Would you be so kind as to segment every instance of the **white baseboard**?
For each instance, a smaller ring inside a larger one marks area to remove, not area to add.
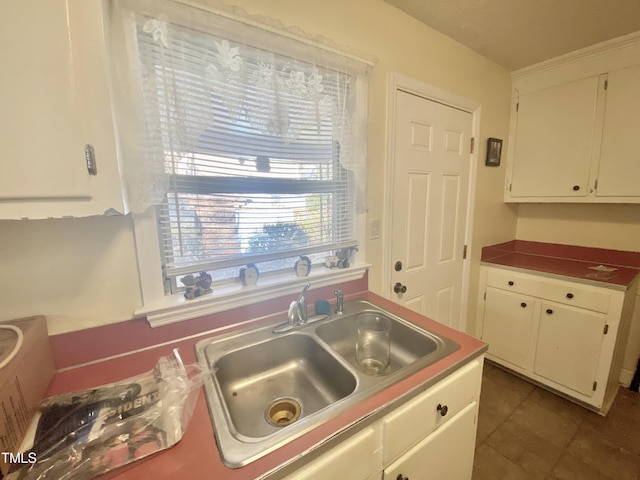
[[[633,378],[635,371],[631,370],[622,369],[620,372],[619,381],[623,386],[628,387],[629,387]]]

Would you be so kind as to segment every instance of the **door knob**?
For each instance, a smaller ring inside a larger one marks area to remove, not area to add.
[[[401,261],[397,261],[394,266],[395,271],[401,271],[403,266]]]
[[[395,293],[406,293],[407,289],[407,287],[399,282],[398,282],[394,285],[393,289]]]

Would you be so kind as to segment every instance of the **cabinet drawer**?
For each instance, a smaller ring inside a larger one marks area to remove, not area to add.
[[[443,426],[417,444],[390,465],[384,471],[384,479],[405,479],[417,480],[422,479],[445,480],[471,480],[472,476],[476,431],[476,417],[478,409],[478,402],[472,402]]]
[[[488,268],[486,284],[493,287],[534,296],[539,296],[543,289],[542,283],[545,279],[508,270],[492,268]]]
[[[482,365],[480,360],[476,359],[434,386],[383,419],[383,458],[385,466],[397,458],[413,445],[453,416],[473,400],[480,388]],[[442,415],[442,407],[446,407],[446,415]]]
[[[380,458],[379,437],[375,427],[369,427],[341,444],[325,455],[320,457],[289,476],[284,480],[321,480],[329,478],[345,478],[345,473],[348,472],[348,478],[355,480],[368,480],[381,470]]]
[[[611,294],[609,290],[602,288],[540,276],[526,274],[503,269],[489,268],[487,272],[487,285],[502,289],[526,294],[560,303],[604,313],[608,313]]]

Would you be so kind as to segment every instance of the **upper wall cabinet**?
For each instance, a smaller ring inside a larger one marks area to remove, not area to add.
[[[601,148],[597,178],[596,196],[603,199],[622,197],[640,197],[640,65],[615,71],[609,73]]]
[[[516,129],[512,142],[514,146],[510,193],[512,198],[529,197],[565,197],[578,198],[587,196],[598,93],[599,77],[591,77],[584,79],[522,95],[516,98]]]
[[[513,104],[509,142],[507,176],[505,184],[505,202],[636,203],[640,203],[640,126],[640,34],[630,39],[571,55],[528,71],[514,73]]]
[[[4,0],[0,20],[0,62],[4,71],[0,78],[0,127],[3,132],[0,147],[0,219],[41,218],[96,215],[123,211],[108,85],[102,19],[101,2],[77,0]]]

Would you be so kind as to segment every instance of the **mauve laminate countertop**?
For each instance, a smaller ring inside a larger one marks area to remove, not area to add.
[[[584,283],[593,284],[624,290],[628,288],[640,272],[640,252],[621,251],[587,247],[517,240],[506,242],[482,248],[481,263],[488,265],[495,265],[518,269],[529,270],[572,279],[576,279]],[[603,266],[616,269],[610,272],[600,272],[591,267]]]
[[[461,346],[458,351],[402,380],[313,429],[300,437],[242,468],[230,469],[223,464],[215,441],[214,432],[202,389],[199,395],[192,418],[181,441],[172,448],[108,474],[104,478],[123,480],[146,479],[163,480],[188,479],[192,480],[209,479],[252,480],[259,478],[279,478],[281,474],[270,475],[281,467],[295,460],[300,467],[308,460],[303,456],[319,447],[321,452],[323,444],[346,430],[354,431],[381,412],[404,402],[485,352],[488,346],[479,340],[434,321],[369,292],[365,292],[350,297],[368,300],[406,319],[457,342]],[[199,340],[221,334],[204,331],[198,333],[190,332],[181,338],[170,340],[129,353],[121,353],[109,358],[78,366],[70,366],[57,373],[49,387],[48,396],[118,381],[152,369],[160,356],[168,355],[174,348],[178,348],[185,364],[196,362],[194,346]],[[129,341],[144,332],[143,326],[125,322],[121,324],[102,328],[104,332]],[[94,341],[96,332],[75,332],[67,338],[59,338],[54,344],[56,351],[74,347],[82,348],[82,337]],[[273,317],[258,321],[273,321]]]

